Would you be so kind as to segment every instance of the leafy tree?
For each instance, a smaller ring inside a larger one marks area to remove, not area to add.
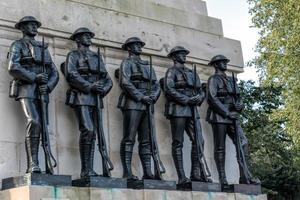
[[[282,96],[284,103],[272,116],[278,119],[285,119],[285,126],[286,130],[292,137],[295,143],[300,144],[300,62],[300,0],[248,0],[250,7],[250,13],[253,16],[252,21],[255,27],[259,29],[260,37],[256,49],[259,54],[260,55],[253,60],[252,64],[257,67],[260,72],[261,80],[264,85],[273,85],[282,87]]]
[[[282,87],[272,86],[274,85],[261,87],[256,85],[251,81],[241,81],[239,85],[244,102],[245,108],[242,117],[242,124],[250,143],[251,165],[253,173],[262,180],[262,185],[270,200],[285,200],[294,199],[299,191],[300,179],[299,166],[298,166],[295,158],[299,152],[294,149],[295,144],[289,134],[287,134],[285,126],[286,120],[277,118],[273,119],[269,116],[285,104],[281,97]]]

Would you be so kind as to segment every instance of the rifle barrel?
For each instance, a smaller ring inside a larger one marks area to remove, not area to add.
[[[100,106],[100,104],[101,98],[99,94],[97,94],[97,126],[98,130],[97,131],[98,149],[101,155],[102,159],[103,167],[103,171],[108,174],[105,175],[111,176],[111,175],[110,171],[114,169],[114,167],[108,155],[107,150],[105,138],[103,129],[102,120],[102,110]],[[97,48],[98,64],[97,62],[98,66],[99,74],[101,70],[100,67],[100,49],[99,47]],[[98,82],[100,79],[98,74],[97,79]]]
[[[200,167],[202,167],[203,173],[204,171],[206,181],[208,181],[208,177],[212,176],[208,167],[206,159],[205,160],[204,150],[201,143],[199,141],[199,132],[200,127],[197,126],[197,120],[198,120],[196,115],[197,111],[197,105],[193,105],[192,107],[191,105],[192,111],[192,115],[194,123],[195,140],[196,142],[197,154],[199,158]],[[193,64],[193,68],[194,82],[193,87],[194,85],[194,95],[197,95],[197,75],[196,64]],[[205,169],[204,169],[202,161],[203,160],[205,167]],[[200,155],[202,155],[202,159],[201,161]]]
[[[41,115],[42,125],[42,146],[44,151],[45,157],[45,161],[46,173],[53,174],[53,168],[57,166],[57,162],[54,157],[51,151],[50,144],[49,134],[48,130],[47,113],[47,105],[46,98],[48,94],[42,94],[41,92],[40,97],[41,101],[40,102]],[[42,62],[42,72],[45,73],[46,73],[45,59],[45,46],[44,37],[42,37],[42,50],[41,54]],[[53,160],[54,164],[52,164],[52,162]]]
[[[242,167],[243,173],[246,178],[248,183],[250,183],[249,181],[251,174],[248,168],[245,158],[244,151],[243,151],[240,139],[238,132],[237,119],[234,119],[233,122],[234,129],[235,133],[236,141],[237,158],[239,165]],[[235,77],[234,72],[232,72],[232,76],[233,90],[233,94],[234,104],[235,104],[238,98],[237,95],[237,91]]]

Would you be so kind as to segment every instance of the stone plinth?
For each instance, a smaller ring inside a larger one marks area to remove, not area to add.
[[[2,190],[9,189],[17,187],[26,186],[36,185],[43,186],[70,186],[72,185],[71,176],[63,175],[58,175],[38,174],[32,174],[28,173],[23,176],[13,177],[7,178],[2,180]]]
[[[73,180],[72,182],[72,186],[83,187],[92,187],[111,188],[127,188],[127,179],[118,178],[108,177],[94,176],[96,177],[80,178],[82,179]]]
[[[267,195],[251,195],[253,196],[247,195],[230,193],[196,192],[173,191],[155,190],[142,190],[120,189],[108,189],[88,188],[66,187],[26,186],[13,189],[5,190],[0,192],[0,199],[3,200],[250,200],[267,200]]]

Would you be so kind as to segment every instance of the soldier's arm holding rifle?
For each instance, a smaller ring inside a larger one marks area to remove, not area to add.
[[[48,80],[47,85],[49,93],[51,93],[57,84],[59,80],[59,74],[55,65],[52,61],[49,67],[49,69]]]
[[[98,91],[101,96],[102,97],[106,96],[109,93],[113,86],[113,83],[111,79],[109,74],[106,71],[105,73],[105,77],[101,78],[101,80],[97,81],[97,83],[100,87]],[[102,57],[103,56],[99,55],[100,56],[99,58],[100,66],[104,66],[104,61],[103,63]]]

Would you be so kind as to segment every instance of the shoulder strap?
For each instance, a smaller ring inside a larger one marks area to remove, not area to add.
[[[187,77],[187,76],[184,71],[184,70],[178,67],[175,67],[175,70],[179,71],[183,76],[186,82],[188,80]]]
[[[220,75],[216,74],[214,75],[218,77],[222,80],[222,81],[225,86],[225,87],[227,91],[228,92],[232,92],[232,86],[229,80],[228,80],[224,77]]]
[[[28,46],[32,44],[30,44],[24,40],[20,40],[23,46],[25,46],[29,51],[30,56],[33,57],[30,46]]]

